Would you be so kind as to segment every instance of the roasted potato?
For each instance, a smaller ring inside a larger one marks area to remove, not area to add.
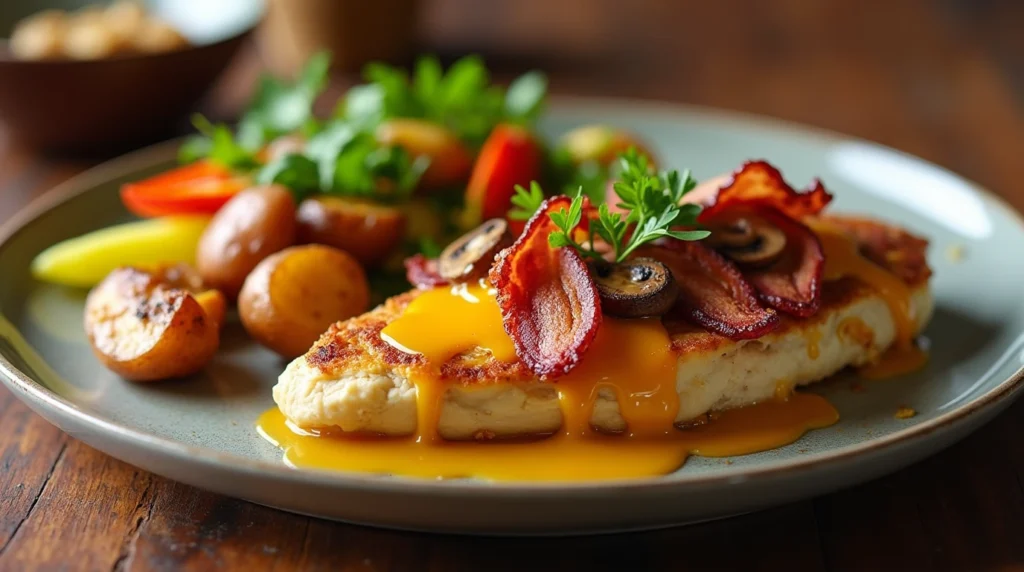
[[[138,29],[132,38],[131,45],[138,53],[157,53],[175,51],[189,47],[189,41],[173,26],[165,22],[153,19],[147,19]]]
[[[9,45],[11,51],[17,58],[34,60],[53,59],[63,56],[63,39],[68,27],[68,20],[63,12],[58,10],[44,10],[18,23],[11,34]]]
[[[445,127],[425,120],[406,118],[390,119],[382,124],[376,129],[376,139],[380,144],[401,147],[414,157],[427,156],[430,160],[430,164],[420,179],[419,188],[426,191],[442,189],[465,183],[468,179],[472,166],[473,158],[471,153],[457,136]]]
[[[235,299],[247,276],[259,262],[271,254],[294,244],[296,236],[295,204],[291,194],[285,187],[278,185],[268,185],[248,189],[239,193],[229,201],[214,215],[199,241],[196,259],[198,272],[205,283],[221,291],[230,299]]]
[[[298,239],[299,243],[315,243],[335,247],[348,253],[365,265],[372,266],[381,263],[400,245],[405,236],[406,216],[396,208],[368,201],[334,196],[317,196],[303,201],[297,209]]]
[[[225,300],[215,289],[194,294],[185,287],[176,286],[164,275],[126,267],[115,270],[89,293],[86,301],[84,321],[86,333],[94,353],[105,366],[128,380],[141,382],[177,378],[195,373],[208,363],[219,346],[219,328],[224,316]]]
[[[635,147],[638,153],[647,157],[653,167],[656,163],[656,158],[650,149],[635,134],[603,125],[588,125],[571,130],[561,138],[561,146],[567,150],[573,161],[578,164],[592,161],[605,166],[610,165],[617,161],[618,156],[626,151],[631,147]]]
[[[238,301],[240,318],[247,332],[260,343],[286,358],[293,358],[305,353],[331,324],[366,312],[369,302],[369,288],[363,268],[352,256],[340,250],[324,245],[302,245],[288,248],[270,256],[260,263],[247,278]]]

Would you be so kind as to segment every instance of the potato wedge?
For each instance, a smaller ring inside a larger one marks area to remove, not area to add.
[[[396,208],[358,199],[330,196],[319,196],[304,200],[299,206],[296,215],[298,226],[298,242],[303,243],[315,243],[334,247],[347,252],[364,265],[372,266],[380,264],[400,245],[405,236],[406,216]]]
[[[293,244],[296,236],[295,203],[291,193],[281,185],[265,185],[244,190],[232,198],[215,214],[199,240],[196,258],[197,268],[204,282],[224,293],[230,300],[236,297],[246,277],[259,262],[269,255]]]
[[[338,249],[323,245],[302,245],[288,248],[270,256],[261,262],[246,279],[238,300],[239,316],[247,332],[260,343],[286,358],[294,358],[306,352],[309,348],[331,324],[366,312],[369,302],[369,289],[365,273],[355,258]]]
[[[219,346],[219,325],[223,320],[224,299],[217,291],[199,293],[205,304],[186,289],[171,285],[161,276],[126,266],[114,271],[88,294],[85,309],[85,330],[95,355],[109,369],[129,380],[140,382],[177,378],[195,373],[208,363]]]

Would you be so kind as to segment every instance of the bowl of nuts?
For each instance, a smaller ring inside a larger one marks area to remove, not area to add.
[[[141,142],[168,131],[189,112],[231,60],[242,43],[262,19],[265,7],[262,0],[99,0],[46,0],[5,0],[0,3],[0,125],[14,140],[46,149],[72,150]]]

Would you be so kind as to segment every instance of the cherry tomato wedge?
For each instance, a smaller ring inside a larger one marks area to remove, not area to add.
[[[208,161],[198,161],[143,180],[123,185],[121,189],[121,198],[127,209],[138,216],[151,217],[181,215],[213,214],[233,196],[250,185],[249,177],[237,175],[228,169]]]
[[[491,218],[505,217],[510,208],[516,184],[528,187],[531,181],[540,180],[542,160],[541,149],[533,135],[525,128],[509,124],[503,124],[495,127],[483,146],[473,169],[466,192],[466,203],[472,215],[473,226]]]

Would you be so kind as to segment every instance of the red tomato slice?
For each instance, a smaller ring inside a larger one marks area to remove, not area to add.
[[[477,224],[489,219],[505,217],[511,206],[511,199],[515,194],[516,184],[528,187],[531,181],[540,180],[542,159],[540,146],[528,130],[517,125],[503,124],[495,127],[483,146],[473,169],[466,192],[466,204],[474,213]]]
[[[197,214],[213,214],[231,198],[250,184],[248,177],[236,175],[226,168],[207,161],[199,161],[160,174],[144,180],[123,185],[121,189],[121,198],[126,207],[136,215],[144,217]]]

